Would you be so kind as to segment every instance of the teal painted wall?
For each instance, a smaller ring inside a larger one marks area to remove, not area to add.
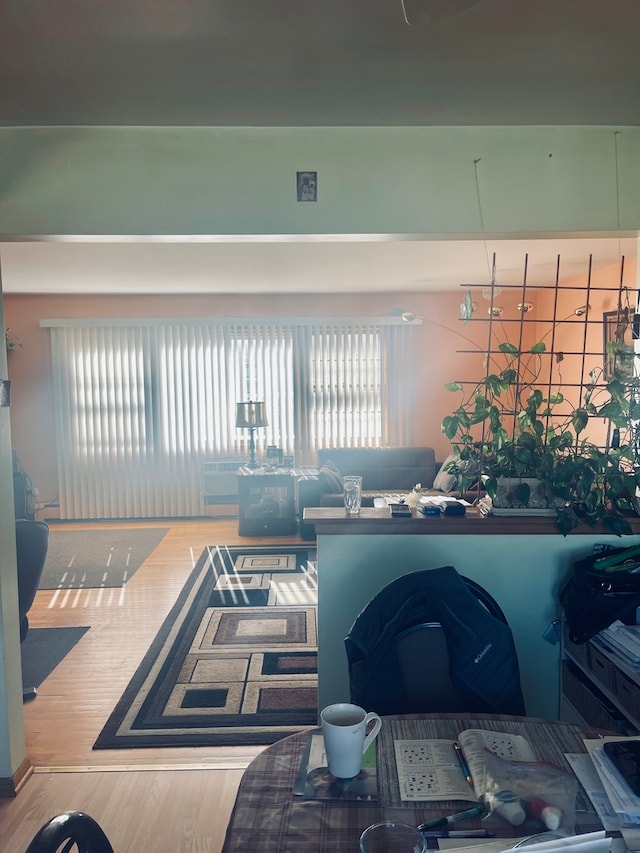
[[[319,707],[349,700],[349,682],[344,640],[357,615],[375,594],[394,579],[412,571],[452,565],[462,574],[480,583],[491,593],[503,610],[512,629],[518,654],[523,692],[528,715],[556,720],[559,710],[560,646],[548,643],[542,636],[549,624],[559,616],[558,592],[574,561],[591,553],[596,542],[607,542],[620,547],[619,537],[588,534],[556,535],[477,535],[460,536],[430,535],[426,529],[424,535],[319,535],[318,540],[318,651]],[[640,536],[624,537],[624,546],[638,544]],[[428,678],[428,673],[416,673],[416,677]]]
[[[605,232],[618,230],[618,187],[620,229],[640,229],[640,128],[565,127],[345,128],[80,128],[0,128],[0,235],[91,234],[287,234],[412,233],[449,236],[490,234]],[[295,188],[296,170],[318,171],[318,203],[297,203]],[[476,188],[476,170],[482,210],[482,225]]]

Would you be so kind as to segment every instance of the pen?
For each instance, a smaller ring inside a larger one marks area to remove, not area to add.
[[[465,777],[468,784],[473,788],[473,780],[468,766],[461,749],[457,742],[453,744],[454,750],[458,759],[462,772]]]
[[[440,830],[430,831],[432,830],[423,831],[423,837],[426,839],[451,838],[491,838],[495,837],[495,833],[492,833],[486,830],[470,830],[466,831],[462,830],[457,831],[453,830],[450,831],[446,830],[438,831]]]
[[[439,827],[443,827],[462,819],[480,816],[486,811],[482,806],[476,806],[466,810],[428,822],[421,824],[418,828],[422,831],[434,829]]]

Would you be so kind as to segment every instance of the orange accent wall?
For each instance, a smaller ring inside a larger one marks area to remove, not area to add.
[[[39,325],[41,318],[144,317],[150,318],[179,317],[367,316],[388,314],[399,306],[429,320],[416,329],[415,357],[406,366],[405,377],[412,389],[415,402],[414,443],[435,446],[437,458],[445,458],[448,444],[440,432],[440,422],[450,407],[450,395],[443,387],[452,377],[460,298],[457,294],[396,294],[369,294],[317,295],[194,296],[190,295],[154,296],[30,295],[4,294],[5,324],[24,345],[9,354],[8,367],[11,383],[11,426],[13,447],[39,492],[38,501],[51,501],[57,497],[57,477],[49,333]]]
[[[11,427],[13,447],[39,492],[38,501],[51,501],[57,497],[57,478],[50,354],[48,331],[38,325],[43,318],[126,317],[168,318],[177,317],[370,316],[387,314],[399,306],[424,320],[415,330],[415,354],[403,373],[414,401],[414,444],[434,446],[437,459],[442,460],[449,451],[448,442],[441,432],[441,420],[454,409],[459,397],[446,390],[445,384],[454,380],[475,379],[484,374],[484,350],[487,336],[485,323],[463,323],[459,318],[464,291],[461,287],[458,293],[414,293],[315,295],[174,295],[170,296],[36,295],[4,294],[5,324],[24,346],[8,354],[8,369],[11,382]],[[503,292],[504,318],[518,316],[515,292]],[[549,292],[530,292],[538,316],[543,316],[548,309]],[[616,307],[591,297],[592,311],[601,313]],[[478,304],[477,316],[486,315],[488,303],[474,290],[473,297]],[[611,270],[603,276],[614,288],[618,285],[617,271]],[[630,264],[624,277],[635,282],[635,265]],[[597,326],[597,345],[601,343],[601,330]]]

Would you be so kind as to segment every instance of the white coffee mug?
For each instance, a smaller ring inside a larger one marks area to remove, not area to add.
[[[328,706],[322,710],[320,715],[325,745],[325,750],[329,772],[337,778],[348,779],[357,776],[361,768],[363,754],[378,735],[382,724],[381,718],[375,712],[368,712],[356,705],[345,703],[336,703]],[[366,732],[372,722],[373,726]]]

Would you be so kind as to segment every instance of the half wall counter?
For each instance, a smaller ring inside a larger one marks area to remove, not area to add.
[[[528,715],[557,720],[560,706],[560,645],[548,642],[544,636],[552,622],[559,617],[558,593],[576,560],[591,554],[598,543],[622,547],[640,544],[640,519],[631,519],[633,534],[620,537],[587,526],[565,537],[558,533],[553,519],[536,517],[482,517],[476,509],[468,509],[466,516],[391,518],[388,508],[363,508],[359,517],[346,517],[342,508],[307,508],[303,518],[315,524],[318,550],[318,657],[319,707],[349,700],[349,682],[344,640],[361,609],[388,583],[409,572],[448,565],[485,587],[503,609],[513,632],[519,660],[522,686]],[[416,677],[428,678],[428,673],[416,673]]]

